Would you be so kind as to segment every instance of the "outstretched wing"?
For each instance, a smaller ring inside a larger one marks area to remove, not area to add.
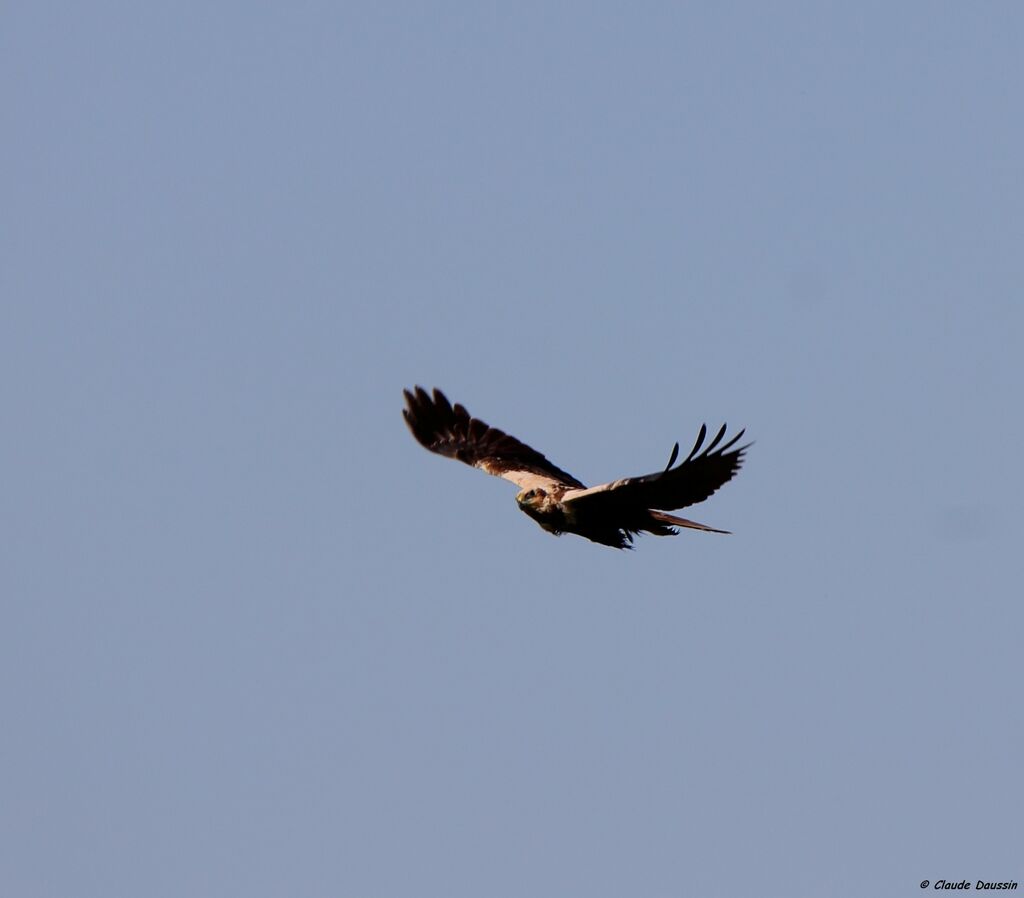
[[[706,425],[702,425],[695,444],[687,458],[676,467],[672,467],[678,455],[678,444],[674,447],[667,468],[659,473],[624,479],[586,489],[567,492],[561,501],[579,512],[610,514],[618,510],[628,514],[640,509],[675,510],[704,501],[731,479],[741,466],[748,444],[737,448],[733,448],[743,435],[743,429],[723,445],[719,446],[726,432],[725,424],[704,451],[700,451],[707,433]]]
[[[432,397],[421,387],[417,386],[414,391],[403,390],[407,407],[403,412],[405,420],[416,440],[428,450],[476,467],[488,473],[511,481],[523,488],[584,487],[582,483],[547,460],[545,456],[513,437],[472,417],[461,404],[452,405],[441,391],[435,387]]]

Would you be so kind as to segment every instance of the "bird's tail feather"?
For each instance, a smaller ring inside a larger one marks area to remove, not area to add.
[[[697,522],[671,515],[661,511],[650,510],[651,517],[660,522],[679,527],[723,534],[728,534],[731,532],[714,528]]]

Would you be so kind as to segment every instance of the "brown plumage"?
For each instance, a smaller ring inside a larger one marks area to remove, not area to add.
[[[590,488],[549,461],[545,456],[508,434],[474,418],[459,404],[452,405],[441,391],[435,388],[432,395],[418,385],[413,391],[405,390],[406,409],[402,413],[415,439],[428,450],[455,459],[518,484],[522,489],[516,498],[521,510],[536,520],[543,529],[556,534],[569,532],[615,548],[630,548],[635,533],[646,532],[661,536],[676,535],[676,527],[722,533],[728,532],[665,513],[704,501],[738,472],[749,444],[734,448],[745,431],[741,431],[720,446],[727,430],[724,424],[707,447],[701,451],[708,430],[703,424],[693,448],[687,457],[674,467],[680,449],[676,443],[666,467],[662,472],[619,480]]]

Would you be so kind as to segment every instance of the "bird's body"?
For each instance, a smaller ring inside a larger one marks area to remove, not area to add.
[[[407,407],[402,413],[414,437],[426,448],[514,482],[522,488],[516,498],[519,508],[547,531],[556,534],[573,533],[602,544],[618,548],[629,548],[635,533],[646,532],[661,536],[677,534],[676,527],[722,533],[727,532],[665,513],[706,500],[740,468],[746,446],[733,448],[743,434],[743,430],[719,447],[726,430],[724,425],[704,451],[700,453],[707,431],[703,424],[690,456],[674,468],[679,446],[674,447],[667,467],[659,473],[623,479],[590,488],[549,462],[542,454],[501,431],[473,417],[459,404],[452,405],[436,387],[432,396],[419,386],[413,391],[404,391]]]

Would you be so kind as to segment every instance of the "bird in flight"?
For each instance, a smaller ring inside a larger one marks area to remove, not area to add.
[[[515,496],[519,507],[545,530],[556,535],[569,532],[617,549],[632,548],[633,535],[644,531],[660,536],[677,535],[677,527],[720,533],[725,531],[666,513],[704,501],[735,475],[750,444],[733,448],[743,435],[743,430],[720,446],[727,429],[725,424],[701,452],[708,429],[702,425],[691,453],[674,468],[680,449],[676,442],[665,470],[651,474],[625,478],[589,488],[532,448],[500,430],[470,416],[462,404],[452,404],[437,387],[431,395],[420,386],[404,391],[406,406],[402,414],[415,439],[428,450],[455,459],[517,484],[522,490]]]

